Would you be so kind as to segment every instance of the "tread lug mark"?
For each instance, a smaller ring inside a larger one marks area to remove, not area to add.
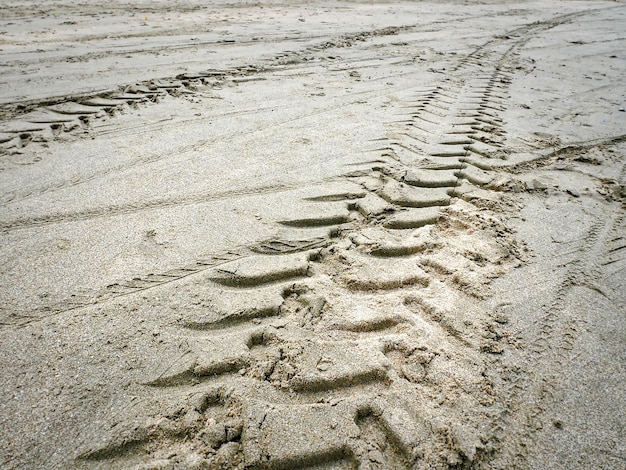
[[[115,426],[111,437],[100,448],[83,451],[76,459],[80,461],[96,461],[120,459],[136,454],[143,455],[149,452],[153,460],[146,465],[158,467],[165,462],[170,465],[187,467],[191,460],[215,468],[227,466],[237,466],[241,446],[240,441],[244,423],[240,417],[239,405],[231,399],[226,391],[219,388],[190,393],[185,399],[161,403],[152,403],[144,406],[139,415],[149,414],[155,417],[146,421],[144,416],[127,424],[121,429]],[[164,413],[153,411],[163,407],[167,409]],[[173,449],[177,450],[178,457],[171,457]],[[184,460],[185,454],[190,455],[191,459]]]
[[[58,114],[44,109],[42,110],[38,110],[23,116],[24,121],[34,124],[62,124],[68,130],[76,126],[80,126],[80,122],[78,117],[73,115],[68,115]],[[45,131],[49,129],[41,129]]]
[[[357,423],[361,429],[362,434],[365,434],[364,440],[378,452],[372,455],[379,457],[383,456],[382,462],[373,461],[381,468],[389,468],[390,464],[394,464],[396,468],[413,468],[414,464],[423,454],[422,446],[426,443],[430,433],[426,424],[417,420],[400,404],[392,404],[383,399],[377,398],[370,403],[359,408],[357,416]]]
[[[305,201],[320,202],[329,202],[340,201],[353,200],[362,198],[367,194],[364,192],[349,191],[351,192],[342,192],[332,193],[304,198]]]
[[[373,258],[351,255],[349,258],[347,254],[343,256],[344,271],[335,278],[350,291],[378,291],[393,290],[410,286],[425,287],[429,285],[431,277],[421,269],[413,259],[400,259],[402,260],[379,258]]]
[[[327,211],[318,215],[313,215],[296,219],[286,220],[279,221],[280,224],[291,227],[297,227],[301,228],[314,227],[338,225],[344,224],[350,220],[350,214],[347,208],[333,211]]]
[[[385,257],[410,256],[414,254],[428,252],[438,247],[432,239],[428,237],[428,232],[420,232],[409,235],[377,227],[369,227],[361,231],[348,235],[350,239],[359,250],[363,252],[374,256]]]
[[[458,177],[455,171],[450,170],[428,169],[423,169],[409,168],[403,178],[403,182],[411,186],[430,188],[449,187],[455,187],[458,183]]]
[[[494,180],[494,176],[483,170],[476,168],[467,167],[466,169],[459,171],[455,173],[458,178],[466,181],[477,186],[485,186],[490,184]]]
[[[438,188],[420,189],[407,184],[402,183],[392,179],[389,179],[380,191],[380,196],[392,204],[403,207],[422,208],[436,206],[447,206],[450,202],[450,197],[446,189]]]
[[[392,212],[396,209],[381,197],[373,193],[368,193],[365,197],[359,200],[356,204],[356,208],[361,215],[369,219],[373,219],[386,213]]]
[[[414,341],[409,340],[407,336],[403,336],[398,338],[390,337],[385,338],[382,343],[382,351],[391,362],[397,375],[401,378],[413,383],[420,383],[425,379],[428,369],[429,364],[437,354],[431,351],[425,346]]]
[[[284,299],[276,285],[268,288],[261,288],[246,290],[244,297],[241,291],[228,291],[222,290],[202,296],[196,300],[198,309],[186,308],[180,323],[185,327],[194,330],[214,330],[227,328],[258,319],[279,316]]]
[[[250,361],[250,354],[246,341],[240,338],[227,335],[206,339],[199,340],[194,338],[187,339],[188,349],[173,363],[168,365],[166,369],[156,378],[148,381],[145,385],[162,386],[189,385],[205,377],[211,377],[224,374],[237,372],[248,365]]]
[[[334,322],[329,325],[329,329],[338,330],[342,330],[354,332],[369,332],[389,329],[401,323],[407,322],[408,320],[397,315],[375,312],[370,309],[366,309],[355,312],[348,312],[343,320]]]
[[[64,103],[60,103],[46,107],[45,109],[64,115],[83,115],[98,114],[102,112],[98,109],[94,108],[93,106],[89,106],[74,102],[66,102]]]
[[[127,104],[126,100],[99,97],[92,98],[81,100],[81,104],[88,106],[97,107],[105,109],[113,108],[122,107]]]
[[[290,388],[300,393],[312,393],[374,382],[387,382],[388,364],[383,355],[372,355],[371,345],[353,344],[348,349],[344,343],[324,342],[316,344],[308,343],[302,352],[290,364],[297,371],[290,381]]]
[[[245,258],[212,269],[209,274],[209,279],[219,284],[236,287],[252,287],[293,278],[306,277],[309,267],[309,261],[311,254],[296,253],[295,254],[275,256],[269,255],[262,255]]]
[[[457,312],[449,312],[426,301],[414,295],[410,295],[405,298],[405,306],[411,311],[440,328],[449,336],[454,338],[462,344],[471,348],[472,344],[465,337],[464,333],[467,328],[457,316]],[[411,380],[405,371],[405,369],[401,369],[407,380]],[[419,377],[417,374],[415,377]]]
[[[438,207],[426,207],[424,208],[416,208],[400,211],[386,218],[383,224],[386,228],[400,230],[419,228],[428,225],[436,224],[441,216],[441,209]]]
[[[330,239],[326,237],[316,237],[316,238],[296,240],[278,239],[270,239],[251,246],[250,248],[253,252],[261,254],[274,254],[278,255],[283,254],[287,254],[299,252],[325,247],[330,243]]]
[[[322,404],[290,406],[250,402],[244,409],[245,422],[242,436],[245,463],[248,467],[274,470],[291,469],[300,469],[319,464],[346,461],[353,469],[357,463],[351,449],[351,442],[359,436],[359,430],[352,417],[355,413],[354,407],[344,404],[332,405]]]

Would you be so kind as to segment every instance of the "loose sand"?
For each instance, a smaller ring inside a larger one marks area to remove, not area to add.
[[[339,468],[523,468],[624,468],[626,457],[625,175],[626,107],[626,5],[603,1],[328,2],[72,1],[51,2],[13,1],[0,4],[0,407],[0,467],[64,469]]]

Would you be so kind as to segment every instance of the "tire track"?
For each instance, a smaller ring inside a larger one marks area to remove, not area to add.
[[[432,282],[432,278],[414,265],[415,255],[435,249],[430,240],[407,243],[403,236],[391,241],[384,233],[385,244],[378,243],[361,225],[386,231],[379,220],[361,215],[351,226],[344,226],[337,240],[324,247],[311,249],[311,244],[270,241],[260,250],[279,254],[249,257],[227,262],[209,271],[212,282],[230,289],[219,294],[224,306],[209,305],[207,318],[185,320],[176,337],[185,339],[188,349],[146,384],[152,387],[166,388],[229,383],[243,388],[229,396],[243,412],[243,428],[238,446],[246,466],[265,468],[303,468],[313,462],[345,462],[383,468],[391,463],[397,468],[412,468],[427,452],[432,433],[408,403],[398,401],[387,393],[402,384],[421,383],[438,352],[411,338],[420,337],[409,311],[403,314],[375,311],[365,305],[351,311],[346,306],[363,302],[361,291],[367,290],[369,297],[382,299],[397,291],[418,293]],[[104,448],[87,451],[81,458],[99,459],[121,454],[130,455],[147,447],[161,435],[145,427],[131,445],[120,447],[118,435]],[[254,393],[246,391],[246,380],[255,380],[275,389],[287,403],[278,405],[261,396],[249,399]],[[194,424],[179,433],[198,443],[202,432]],[[357,429],[361,438],[337,442],[337,435],[352,436]],[[326,195],[319,202],[341,199],[342,195]],[[349,242],[357,250],[340,248]],[[322,398],[338,405],[317,403]],[[337,304],[332,299],[342,299],[347,305]],[[218,453],[226,441],[219,441]],[[358,198],[351,208],[357,210]],[[301,432],[308,439],[298,439]],[[327,416],[320,422],[321,413]]]
[[[607,211],[610,215],[609,219],[597,220],[591,227],[573,250],[579,256],[567,262],[568,270],[564,279],[558,287],[553,301],[541,308],[543,313],[535,325],[535,333],[526,350],[523,367],[528,371],[532,371],[525,380],[517,378],[511,381],[509,393],[511,402],[522,401],[528,406],[518,406],[514,413],[504,417],[499,425],[499,432],[502,436],[511,423],[520,423],[522,428],[519,432],[519,439],[511,446],[518,462],[524,462],[527,457],[527,449],[533,448],[536,431],[544,426],[543,417],[548,403],[555,400],[558,392],[557,384],[561,383],[562,378],[559,371],[567,370],[583,321],[571,306],[570,292],[577,287],[586,287],[612,301],[616,293],[605,291],[601,286],[602,279],[606,277],[606,266],[616,263],[623,264],[625,259],[623,251],[624,215],[622,204],[618,202],[613,202],[614,211]],[[621,179],[623,179],[626,167],[622,167]]]
[[[261,194],[272,194],[290,191],[296,188],[286,185],[273,185],[245,190],[225,191],[221,193],[210,192],[188,195],[175,198],[157,200],[89,209],[69,213],[17,219],[0,223],[0,230],[7,231],[37,227],[66,222],[85,221],[97,218],[137,213],[143,211],[198,204],[208,202],[237,198],[245,196]],[[319,180],[317,183],[337,181],[340,178],[332,178]]]
[[[102,90],[96,93],[86,93],[26,102],[5,104],[0,109],[5,117],[13,120],[0,122],[0,156],[25,147],[33,141],[51,141],[58,135],[88,128],[93,120],[108,116],[113,116],[129,105],[136,106],[141,103],[157,102],[164,95],[181,96],[197,94],[221,86],[226,80],[237,81],[261,78],[264,74],[290,66],[305,63],[325,50],[351,47],[358,43],[382,36],[396,35],[401,32],[415,29],[417,25],[404,25],[368,31],[345,34],[333,40],[319,42],[308,46],[299,51],[286,51],[278,54],[265,63],[244,65],[230,69],[185,73],[172,77],[163,77],[121,87],[117,89]],[[491,40],[479,46],[461,61],[457,68],[473,63],[480,65],[476,58],[482,58],[483,51],[496,40]],[[565,15],[552,22],[536,23],[546,29],[583,13]],[[536,26],[530,25],[513,30],[502,37],[525,34]]]
[[[179,74],[175,77],[166,77],[148,80],[135,84],[123,86],[116,90],[101,91],[94,94],[82,94],[22,103],[12,103],[0,107],[3,115],[14,120],[0,122],[0,157],[14,149],[20,149],[35,141],[50,141],[57,135],[88,127],[93,120],[114,115],[128,105],[135,106],[141,103],[156,102],[165,95],[178,96],[194,95],[223,85],[225,81],[229,80],[235,83],[249,80],[262,79],[262,75],[310,60],[312,54],[317,54],[328,49],[352,47],[356,43],[365,41],[378,36],[394,35],[412,26],[398,26],[341,35],[337,39],[324,41],[307,47],[300,51],[286,51],[259,65],[245,65],[231,69]]]
[[[19,148],[23,147],[32,141],[48,140],[61,133],[77,130],[84,130],[96,119],[113,116],[128,107],[136,108],[141,104],[158,102],[163,96],[184,96],[204,93],[210,89],[219,88],[228,80],[263,79],[262,75],[273,72],[279,65],[270,65],[261,67],[253,66],[245,66],[230,70],[209,70],[205,72],[182,74],[174,78],[164,78],[127,86],[119,90],[111,90],[94,95],[85,95],[71,96],[20,105],[25,113],[34,114],[33,122],[20,124],[16,130],[19,134],[0,132],[0,153],[2,143]],[[159,161],[163,157],[159,155],[141,156],[128,164],[122,164],[83,178],[74,178],[35,190],[21,191],[14,191],[3,196],[0,204],[5,205],[39,195],[91,181],[98,178],[130,169],[138,165]],[[355,43],[362,42],[377,36],[393,35],[416,28],[414,26],[395,27],[344,36],[338,40],[325,42],[320,45],[311,46],[302,51],[288,53],[296,57],[325,50],[331,48],[352,47]],[[48,113],[43,121],[38,117],[42,110]],[[197,150],[198,144],[181,151]],[[32,130],[45,134],[33,137]],[[481,50],[494,40],[479,46]],[[47,130],[48,121],[53,122]],[[321,111],[326,112],[333,107]],[[387,77],[382,77],[377,80],[382,80]]]
[[[4,326],[14,326],[22,327],[42,320],[51,316],[60,314],[92,305],[108,302],[114,299],[156,288],[200,274],[204,273],[208,270],[233,261],[260,254],[287,254],[319,248],[328,245],[332,236],[332,229],[326,237],[315,237],[308,239],[284,240],[269,240],[243,247],[236,247],[225,252],[206,254],[183,266],[160,272],[134,276],[133,278],[112,283],[97,291],[86,293],[77,293],[56,303],[43,306],[27,312],[17,313],[13,312],[11,316],[12,320],[0,324]]]
[[[507,79],[497,66],[494,71],[468,83],[437,89],[424,98],[410,124],[428,114],[470,122],[451,122],[455,132],[446,132],[425,161],[420,156],[433,137],[404,133],[419,145],[395,138],[390,143],[392,155],[383,154],[384,163],[360,171],[349,179],[362,185],[366,195],[346,202],[354,220],[338,232],[338,238],[326,247],[309,252],[306,245],[286,244],[295,253],[251,257],[224,264],[210,273],[210,280],[234,290],[235,297],[247,297],[275,285],[274,302],[270,308],[238,308],[217,314],[217,320],[184,322],[187,327],[176,334],[188,338],[189,347],[185,354],[148,384],[155,387],[178,387],[195,383],[242,382],[249,378],[292,393],[291,404],[278,404],[260,396],[251,400],[246,393],[233,392],[232,397],[244,411],[243,428],[238,448],[246,466],[265,468],[301,468],[319,462],[341,462],[378,467],[413,468],[428,452],[424,443],[438,441],[409,403],[395,403],[388,391],[402,384],[421,383],[438,352],[409,338],[419,337],[410,309],[404,314],[383,314],[363,305],[354,312],[335,299],[357,301],[363,291],[380,302],[398,291],[416,294],[435,281],[434,277],[414,264],[424,252],[435,249],[433,240],[407,240],[407,235],[390,236],[391,232],[401,232],[438,223],[452,199],[488,185],[494,179],[485,171],[492,153],[503,146],[494,141],[499,125],[493,89],[505,89]],[[429,323],[447,336],[463,337],[453,321],[441,319],[441,312],[405,297],[405,303],[429,319]],[[459,430],[449,430],[449,441],[441,444],[457,450],[460,459],[475,459],[481,445]],[[300,227],[338,225],[349,220],[295,219],[281,222],[286,225]],[[108,446],[85,453],[85,458],[111,455],[118,447],[113,439]],[[344,195],[325,195],[318,202],[343,200]],[[321,396],[338,404],[334,406],[314,403]],[[198,429],[188,426],[185,435],[196,436]],[[410,156],[398,155],[398,148],[407,148]],[[484,133],[493,140],[471,138]],[[151,439],[144,430],[143,448]],[[364,394],[357,399],[352,398],[357,390]],[[354,437],[337,441],[336,435]],[[298,437],[306,431],[306,439]]]
[[[455,246],[454,233],[464,237],[478,228],[491,236],[500,229],[494,221],[471,212],[472,204],[480,205],[497,186],[489,161],[506,158],[500,117],[510,77],[505,64],[539,27],[520,30],[521,39],[506,49],[489,43],[480,50],[480,63],[470,59],[463,66],[474,70],[472,74],[461,68],[440,85],[419,96],[401,130],[384,142],[382,162],[345,177],[360,184],[365,194],[356,198],[340,193],[312,198],[322,205],[330,201],[346,201],[347,218],[298,218],[280,222],[291,228],[329,227],[335,237],[270,241],[191,271],[187,275],[203,270],[216,294],[203,317],[186,318],[173,328],[172,337],[187,344],[185,350],[163,360],[163,367],[145,382],[146,389],[183,391],[184,398],[175,398],[177,414],[162,415],[156,424],[146,421],[146,410],[140,406],[135,411],[141,425],[122,423],[104,446],[83,450],[80,459],[97,461],[129,458],[149,451],[158,463],[181,464],[177,456],[160,455],[159,446],[195,456],[207,465],[225,465],[235,468],[301,468],[322,463],[356,465],[363,468],[414,468],[418,466],[473,465],[488,457],[484,442],[492,438],[465,424],[433,425],[429,418],[455,412],[451,404],[435,396],[435,391],[455,397],[465,413],[492,425],[497,418],[488,412],[489,402],[478,402],[470,387],[488,388],[492,385],[482,373],[477,353],[486,345],[496,352],[497,342],[475,338],[487,325],[456,317],[456,313],[431,302],[424,293],[450,292],[442,283],[449,280],[460,291],[480,280],[455,277],[456,263],[474,263],[475,272],[503,262],[502,255],[489,247],[471,252]],[[453,361],[473,378],[469,385],[463,377],[439,377],[448,360]],[[467,358],[451,357],[459,344],[464,344]]]
[[[165,158],[164,154],[139,155],[130,162],[110,167],[85,177],[77,177],[42,187],[35,190],[23,190],[6,193],[0,200],[0,205],[3,206],[33,197],[96,180],[105,176],[127,171],[137,166],[153,163]],[[314,109],[313,111],[285,121],[275,122],[263,127],[256,128],[253,132],[259,132],[292,122],[296,120],[308,118],[361,102],[364,95],[372,98],[386,94],[390,91],[386,89],[381,91],[372,90],[359,93],[359,98],[346,101],[340,104],[336,103],[330,106]],[[210,139],[179,148],[179,155],[202,149],[214,141]],[[265,109],[277,109],[276,105],[268,108],[256,108],[241,112],[226,113],[215,116],[220,117],[249,112],[261,112]],[[238,132],[220,136],[221,141],[230,141],[240,135]],[[150,131],[157,131],[165,125],[161,123],[151,126]],[[136,132],[136,128],[131,128],[124,132]],[[107,133],[98,133],[99,137]],[[117,136],[121,134],[116,131]]]

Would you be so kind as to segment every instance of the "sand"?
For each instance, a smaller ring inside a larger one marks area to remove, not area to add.
[[[623,468],[626,457],[626,335],[624,257],[625,45],[626,8],[621,1],[303,2],[82,2],[62,0],[43,6],[31,1],[4,2],[0,9],[0,369],[0,467],[65,469],[342,468],[377,469]]]

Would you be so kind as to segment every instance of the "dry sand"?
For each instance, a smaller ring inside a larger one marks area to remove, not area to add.
[[[325,2],[77,1],[36,2],[14,0],[0,4],[0,427],[0,467],[63,469],[339,468],[616,469],[626,466],[626,355],[624,201],[626,130],[626,4],[606,1]]]

